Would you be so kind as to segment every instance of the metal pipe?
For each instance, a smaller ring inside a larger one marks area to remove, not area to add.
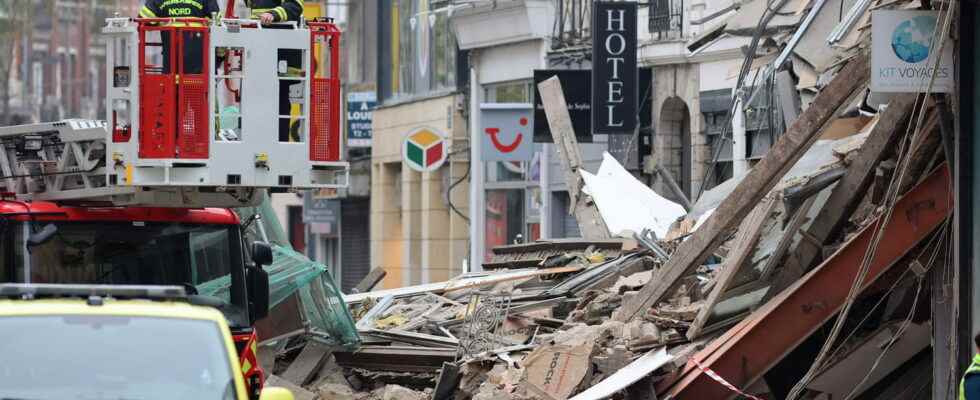
[[[747,140],[745,122],[745,112],[744,114],[745,104],[742,94],[737,94],[734,109],[733,107],[732,130],[732,150],[733,174],[737,177],[746,173],[749,169],[748,162],[746,158],[747,149],[746,144]]]

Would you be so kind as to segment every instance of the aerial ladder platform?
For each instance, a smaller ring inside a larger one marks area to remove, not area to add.
[[[104,28],[107,44],[106,115],[104,121],[73,119],[0,128],[0,189],[5,197],[23,200],[111,204],[118,206],[195,207],[237,207],[257,204],[263,188],[275,192],[345,187],[349,180],[349,164],[343,160],[340,127],[339,30],[330,19],[263,25],[251,20],[231,19],[109,18]]]

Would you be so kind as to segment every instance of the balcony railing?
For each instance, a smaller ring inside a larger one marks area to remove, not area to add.
[[[649,31],[655,40],[662,40],[679,39],[683,37],[683,11],[684,9],[683,0],[650,0],[646,3],[649,7],[648,22],[648,27]]]
[[[574,47],[589,43],[591,39],[591,29],[590,25],[592,17],[593,5],[593,0],[557,0],[556,9],[556,19],[554,27],[552,49],[560,49]]]
[[[591,37],[591,29],[590,24],[593,12],[593,0],[556,0],[556,19],[553,32],[552,50],[556,50],[579,47],[590,43]],[[680,39],[684,37],[684,0],[648,0],[639,2],[640,7],[648,7],[648,31],[654,40],[665,40]],[[640,32],[641,38],[644,32]]]

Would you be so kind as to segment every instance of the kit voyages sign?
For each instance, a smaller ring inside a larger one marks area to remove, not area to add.
[[[632,134],[636,126],[638,90],[637,79],[637,2],[622,2],[596,1],[594,5],[592,29],[593,48],[592,63],[592,125],[594,134]]]
[[[941,46],[941,35],[937,35],[937,30],[942,30],[942,26],[938,24],[940,12],[927,10],[874,10],[872,14],[871,90],[877,92],[894,92],[921,93],[929,91],[935,93],[955,91],[955,83],[953,77],[953,45],[951,40],[946,40],[945,46]]]

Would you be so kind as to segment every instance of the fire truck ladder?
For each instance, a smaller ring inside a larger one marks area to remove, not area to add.
[[[121,165],[107,154],[106,142],[109,135],[105,121],[69,119],[56,122],[0,127],[0,142],[4,146],[0,156],[0,178],[6,195],[25,201],[31,200],[90,203],[107,203],[113,205],[135,205],[173,207],[235,207],[256,204],[260,198],[255,187],[173,186],[149,186],[127,185],[126,181],[131,169]]]

